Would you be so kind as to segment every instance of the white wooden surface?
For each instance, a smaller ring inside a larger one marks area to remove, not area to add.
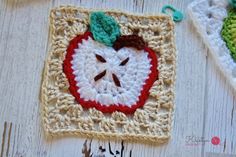
[[[159,13],[163,4],[171,4],[185,12],[187,6],[192,0],[167,0],[163,1],[153,0],[1,0],[0,3],[0,147],[0,157],[10,156],[15,157],[82,157],[82,149],[86,139],[78,138],[60,138],[46,139],[40,124],[39,99],[40,84],[44,61],[46,56],[48,43],[48,17],[50,9],[55,6],[70,4],[90,8],[110,8],[134,12],[153,14]],[[124,150],[123,157],[188,157],[208,157],[212,156],[230,157],[230,155],[236,155],[236,95],[214,65],[204,45],[201,41],[187,16],[183,22],[176,24],[176,40],[178,51],[178,60],[176,90],[176,104],[174,122],[172,132],[172,138],[166,145],[154,146],[140,144],[124,143]],[[109,145],[108,141],[93,140],[91,144],[91,152],[94,157],[98,156],[98,151],[99,145],[106,149],[105,157],[113,156],[109,154]],[[111,142],[111,148],[113,152],[121,150],[121,141]],[[221,140],[220,145],[213,145],[210,139],[214,136],[218,136]],[[88,147],[91,140],[87,140]]]

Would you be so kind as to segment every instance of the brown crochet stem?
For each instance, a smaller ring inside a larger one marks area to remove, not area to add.
[[[139,50],[140,50],[144,49],[145,45],[145,43],[142,37],[138,37],[140,36],[133,34],[135,35],[125,35],[121,36],[117,39],[113,45],[113,48],[117,51],[122,48],[125,47],[133,47]]]

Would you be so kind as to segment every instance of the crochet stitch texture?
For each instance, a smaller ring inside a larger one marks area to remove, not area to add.
[[[108,46],[112,46],[116,39],[120,34],[119,26],[118,25],[115,20],[111,17],[104,14],[106,13],[102,12],[92,12],[90,16],[90,29],[93,34],[94,39],[98,41],[103,43]]]
[[[92,36],[90,32],[86,32],[85,34],[78,36],[71,41],[66,53],[66,57],[63,64],[63,68],[70,84],[69,90],[79,104],[85,108],[90,108],[94,107],[98,110],[104,113],[118,111],[128,114],[133,113],[138,108],[142,107],[149,95],[149,91],[157,77],[157,58],[155,52],[146,47],[142,50],[138,50],[135,48],[125,47],[116,52],[113,48],[93,40]],[[126,65],[124,61],[128,62]]]
[[[124,140],[138,142],[159,143],[164,143],[169,139],[171,134],[172,116],[174,108],[174,88],[176,72],[176,51],[174,39],[174,24],[172,20],[169,16],[162,15],[156,16],[148,16],[134,15],[121,12],[111,11],[105,11],[106,15],[112,16],[117,22],[120,28],[121,35],[132,35],[135,31],[147,43],[148,47],[152,49],[158,57],[158,69],[159,75],[149,91],[149,95],[143,107],[139,108],[133,113],[128,115],[122,112],[117,111],[110,113],[104,113],[94,108],[87,109],[77,102],[74,96],[70,93],[68,80],[63,70],[63,62],[65,59],[70,41],[79,35],[83,34],[88,30],[90,23],[90,15],[94,10],[90,10],[67,6],[53,9],[50,15],[50,47],[44,69],[41,93],[42,118],[44,129],[47,134],[52,136],[65,135],[74,135],[81,136],[85,138],[114,139]],[[93,58],[101,61],[101,67],[104,63],[107,56],[99,57],[103,54],[99,54]],[[121,65],[127,65],[133,61],[122,58]],[[99,77],[105,77],[103,72]]]
[[[224,39],[230,51],[230,53],[235,62],[236,62],[236,10],[234,9],[233,9],[229,11],[228,16],[224,21],[224,23],[222,31],[222,36]]]
[[[209,53],[212,59],[214,60],[216,65],[221,72],[226,78],[229,83],[234,89],[236,92],[236,63],[231,55],[231,53],[224,40],[222,37],[222,28],[224,24],[224,19],[228,17],[227,13],[230,6],[229,1],[227,0],[194,0],[188,7],[189,14],[191,19],[197,30],[202,38],[201,38],[206,45],[209,49]]]

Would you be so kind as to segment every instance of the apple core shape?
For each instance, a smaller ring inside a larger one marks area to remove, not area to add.
[[[155,52],[150,49],[151,48],[145,47],[142,51],[132,47],[123,47],[117,51],[111,47],[105,45],[94,40],[90,32],[86,32],[85,34],[79,35],[70,41],[63,65],[64,72],[69,80],[70,85],[69,90],[75,98],[77,102],[85,108],[95,107],[97,109],[105,113],[110,113],[116,111],[120,111],[127,114],[132,113],[138,108],[143,106],[149,95],[149,91],[157,77],[157,58]]]

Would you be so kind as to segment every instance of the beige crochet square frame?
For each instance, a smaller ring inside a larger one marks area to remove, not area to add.
[[[133,15],[121,12],[111,11],[104,11],[109,15],[114,17],[119,24],[123,35],[127,35],[136,32],[147,42],[149,47],[155,51],[158,57],[158,62],[159,79],[156,80],[150,91],[150,95],[143,108],[137,109],[133,115],[126,115],[121,112],[114,112],[111,114],[104,114],[94,108],[85,109],[77,103],[68,90],[69,84],[65,75],[63,72],[62,65],[69,41],[79,34],[83,34],[88,28],[88,23],[89,13],[95,10],[90,10],[67,6],[53,9],[50,15],[50,47],[44,69],[41,91],[41,101],[43,125],[46,133],[53,136],[58,135],[76,135],[88,138],[111,139],[117,139],[153,143],[161,143],[165,142],[170,138],[170,134],[172,122],[172,117],[174,106],[174,90],[176,62],[176,51],[174,39],[174,25],[170,17],[164,15],[154,16],[147,16]]]

